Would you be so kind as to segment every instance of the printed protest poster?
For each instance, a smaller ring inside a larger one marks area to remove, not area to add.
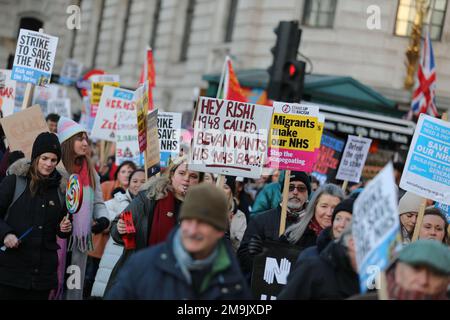
[[[160,156],[158,136],[158,126],[157,128],[158,120],[158,109],[153,109],[147,116],[147,138],[146,136],[147,144],[146,152],[147,170],[147,177],[150,177],[159,172],[160,172]]]
[[[48,128],[43,115],[39,106],[33,106],[21,111],[13,114],[5,118],[0,119],[0,122],[2,126],[9,144],[10,150],[14,151],[18,150],[24,152],[26,158],[31,159],[32,146],[37,136],[43,132],[48,132]]]
[[[445,216],[447,220],[447,221],[450,225],[450,205],[445,204],[436,202],[435,207],[441,210],[441,211]]]
[[[50,35],[29,30],[24,29],[20,29],[14,60],[12,72],[12,80],[23,82],[31,83],[35,85],[44,86],[50,83],[51,75],[53,67],[58,40],[58,38]]]
[[[272,107],[234,101],[200,97],[194,119],[194,135],[191,155],[190,168],[196,171],[253,178],[260,177],[267,150],[267,133],[272,113]]]
[[[439,203],[450,204],[450,123],[424,114],[421,114],[413,137],[400,183],[400,187],[405,190],[412,192],[427,199],[431,199]]]
[[[59,83],[65,85],[70,86],[74,84],[81,76],[83,68],[83,64],[73,59],[66,59],[62,68],[59,79]]]
[[[125,161],[132,161],[136,164],[140,166],[144,166],[144,158],[143,154],[139,151],[138,135],[137,126],[137,116],[135,112],[119,111],[117,114],[117,123],[116,146],[116,164],[119,165]]]
[[[285,170],[295,170],[307,172],[311,172],[316,158],[315,151],[318,145],[317,139],[319,122],[318,117],[319,111],[317,107],[313,106],[304,106],[299,104],[295,104],[280,102],[274,102],[274,112],[271,123],[269,139],[269,153],[270,167]]]
[[[11,70],[0,69],[0,110],[4,117],[8,116],[14,113],[14,109],[16,92],[16,81],[11,80]]]
[[[96,117],[101,97],[102,97],[102,91],[104,86],[109,85],[107,86],[119,87],[120,83],[120,75],[104,74],[102,75],[94,75],[90,78],[91,84],[91,117]]]
[[[314,165],[312,175],[317,178],[321,185],[334,180],[340,160],[344,148],[345,142],[344,140],[339,138],[328,132],[325,132],[322,136],[320,146],[316,160]]]
[[[52,112],[48,110],[48,100],[54,99],[65,98],[67,93],[65,88],[61,86],[54,84],[50,84],[44,87],[40,86],[36,87],[33,94],[32,103],[34,105],[39,105],[44,115],[44,116],[48,116],[47,115]]]
[[[342,159],[341,160],[336,177],[336,179],[342,180],[346,180],[352,182],[359,183],[362,171],[366,161],[368,153],[372,140],[368,138],[359,137],[351,135],[348,135],[347,143],[344,150]]]
[[[60,116],[71,118],[71,102],[69,98],[57,98],[55,99],[49,99],[47,105],[48,109],[48,113],[54,113],[59,115]]]
[[[19,112],[22,110],[22,105],[24,97],[27,84],[23,82],[16,82],[15,100],[14,107],[14,113]],[[40,87],[35,87],[35,92],[37,88],[42,88]]]
[[[83,99],[81,113],[80,124],[86,129],[90,136],[92,131],[95,119],[91,117],[90,108],[90,98],[86,95]]]
[[[102,140],[114,142],[116,141],[117,120],[117,112],[121,110],[136,113],[136,108],[134,98],[134,92],[129,90],[118,88],[111,86],[105,86],[103,89],[98,111],[97,115],[95,118],[93,129],[91,135],[93,137]]]
[[[148,81],[147,81],[135,91],[135,97],[137,114],[138,130],[138,136],[139,146],[140,152],[145,152],[147,145],[147,125],[148,103],[148,97],[147,93],[148,85]]]
[[[355,201],[354,205],[352,221],[352,233],[355,246],[359,278],[360,278],[360,288],[363,293],[370,289],[376,288],[374,282],[379,274],[375,271],[385,271],[395,254],[398,247],[401,243],[400,226],[397,207],[397,190],[394,179],[393,164],[389,163],[374,179],[370,181]]]
[[[179,153],[180,149],[180,138],[182,114],[181,113],[159,112],[158,115],[158,133],[160,145],[161,161],[161,167],[163,168],[167,167],[170,162],[170,160],[176,158]]]
[[[251,283],[251,287],[254,297],[259,300],[276,300],[278,295],[287,283],[287,279],[291,270],[293,270],[300,251],[298,247],[280,242],[270,241],[264,241],[264,249],[262,254],[255,256],[253,266]]]

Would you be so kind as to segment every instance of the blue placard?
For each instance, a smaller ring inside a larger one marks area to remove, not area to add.
[[[44,85],[50,83],[51,73],[37,70],[20,66],[14,66],[12,70],[11,79],[16,81],[23,82],[31,83],[35,85]]]
[[[435,207],[441,210],[442,212],[446,217],[448,223],[450,224],[450,205],[448,205],[441,203],[436,202]]]
[[[128,92],[120,89],[116,89],[115,91],[114,89],[113,97],[122,99],[126,100],[131,101],[133,100],[133,96],[134,96],[133,92]]]

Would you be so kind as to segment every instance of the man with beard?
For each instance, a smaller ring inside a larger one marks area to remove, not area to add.
[[[246,230],[238,252],[238,256],[243,272],[248,274],[252,272],[254,257],[263,251],[263,240],[270,240],[279,241],[279,233],[281,213],[281,203],[277,208],[271,209],[251,218]],[[308,198],[311,193],[310,178],[306,173],[292,170],[290,178],[289,190],[287,207],[286,228],[293,224],[297,223],[300,219],[305,210]],[[316,236],[313,234],[304,237],[304,243],[298,245],[302,247],[315,246]]]

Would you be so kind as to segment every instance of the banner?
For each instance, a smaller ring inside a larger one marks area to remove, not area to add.
[[[416,128],[408,154],[407,159],[400,183],[400,187],[405,190],[416,194],[427,199],[431,199],[439,203],[450,204],[450,123],[439,119],[434,118],[425,114],[421,114]]]
[[[342,180],[346,180],[352,182],[359,183],[362,171],[366,161],[369,150],[372,140],[368,138],[359,137],[350,135],[348,135],[347,143],[344,150],[343,156],[340,163],[336,177],[336,179]]]
[[[14,113],[15,100],[16,92],[16,81],[11,80],[11,70],[0,69],[0,109],[4,117],[8,116]]]
[[[66,59],[62,68],[59,79],[59,83],[65,85],[70,86],[74,84],[80,79],[82,72],[83,68],[83,64],[73,59]]]
[[[171,160],[177,157],[180,151],[180,135],[181,129],[182,113],[159,112],[158,115],[158,133],[160,145],[161,163],[161,167],[163,168],[167,167]]]
[[[300,252],[298,247],[279,242],[271,241],[264,241],[264,247],[263,254],[255,256],[253,266],[251,284],[251,288],[255,299],[262,300],[276,300],[277,297],[287,283],[287,279],[291,270],[293,269]]]
[[[23,82],[31,83],[35,85],[44,86],[50,83],[51,75],[53,67],[58,40],[58,38],[50,35],[29,30],[24,29],[20,29],[14,60],[12,72],[12,80]]]
[[[318,131],[319,133],[318,107],[314,106],[305,106],[298,104],[279,102],[274,102],[274,112],[270,129],[269,142],[269,153],[270,167],[285,170],[294,170],[298,171],[311,172],[317,156],[315,151],[318,146]]]
[[[145,152],[147,145],[147,125],[148,103],[148,82],[146,81],[143,86],[139,87],[135,92],[135,97],[137,114],[138,132],[138,136],[139,146],[140,152]]]
[[[96,117],[100,101],[102,94],[103,87],[107,85],[115,87],[119,87],[120,83],[120,79],[119,75],[103,74],[105,75],[93,75],[90,79],[92,88],[91,91],[91,117]]]
[[[352,233],[355,246],[361,292],[365,292],[369,289],[375,288],[374,280],[380,271],[385,271],[395,255],[399,245],[401,246],[400,224],[397,207],[397,188],[395,184],[393,166],[390,162],[372,181],[370,181],[355,201],[354,205],[352,221]]]
[[[329,132],[325,132],[322,136],[319,150],[317,156],[316,161],[313,167],[312,177],[313,176],[317,178],[321,185],[334,180],[337,170],[344,147],[345,141],[336,137]]]
[[[56,99],[52,99],[48,100],[48,113],[54,113],[64,117],[71,118],[71,102],[69,98],[58,98]]]
[[[44,119],[44,117],[39,106],[35,105],[24,110],[16,113],[5,118],[0,119],[1,124],[5,133],[10,149],[10,151],[14,151],[18,150],[24,152],[26,158],[31,159],[32,146],[37,136],[43,132],[48,132],[48,127]]]
[[[95,118],[94,124],[91,136],[98,139],[115,142],[116,141],[117,119],[117,112],[121,110],[136,113],[136,108],[134,98],[134,92],[132,91],[110,86],[105,86],[103,89],[98,111],[97,115]]]
[[[147,143],[146,153],[147,169],[147,177],[150,177],[159,172],[160,172],[160,156],[158,136],[158,129],[157,125],[158,113],[158,109],[156,109],[147,114],[147,138],[146,136]]]
[[[139,149],[137,125],[137,117],[135,112],[119,111],[117,114],[117,123],[116,146],[116,164],[119,165],[125,161],[131,161],[140,166],[144,166],[144,158],[142,154]]]
[[[194,124],[194,135],[191,155],[190,168],[196,171],[253,178],[260,177],[267,149],[267,131],[272,113],[271,107],[233,101],[200,97],[197,107]]]

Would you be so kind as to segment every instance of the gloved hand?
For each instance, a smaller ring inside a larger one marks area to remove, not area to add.
[[[91,231],[93,234],[97,234],[100,233],[109,227],[110,222],[109,221],[106,217],[102,217],[94,220],[95,222],[93,226],[91,227]]]
[[[248,246],[248,250],[249,254],[253,255],[257,255],[261,253],[263,250],[263,242],[260,236],[256,235],[254,236],[253,236],[249,242]]]

